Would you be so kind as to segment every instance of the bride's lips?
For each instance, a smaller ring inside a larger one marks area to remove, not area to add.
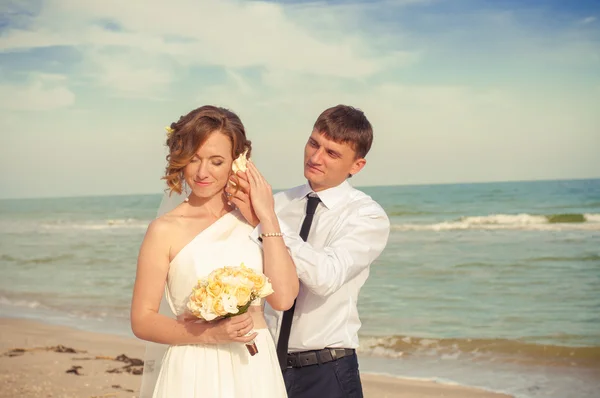
[[[194,180],[195,185],[203,187],[206,186],[210,185],[210,182],[206,182],[196,181]]]

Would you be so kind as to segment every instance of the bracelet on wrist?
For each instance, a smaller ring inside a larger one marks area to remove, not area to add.
[[[283,234],[281,233],[261,233],[260,236],[261,238],[270,237],[283,237]]]

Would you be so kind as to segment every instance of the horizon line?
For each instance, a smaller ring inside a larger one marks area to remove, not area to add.
[[[575,181],[600,180],[600,176],[596,177],[566,178],[542,179],[528,179],[506,180],[478,181],[440,182],[411,183],[401,184],[373,185],[362,185],[352,186],[358,189],[368,188],[389,187],[400,186],[405,187],[428,186],[461,185],[474,185],[491,184],[514,183],[554,182],[567,181]],[[68,199],[81,198],[104,197],[139,196],[162,195],[161,192],[143,193],[128,193],[124,194],[114,193],[86,194],[62,196],[36,196],[14,197],[0,197],[0,200],[20,200],[43,199]],[[273,188],[274,193],[292,188],[291,186],[286,188]]]

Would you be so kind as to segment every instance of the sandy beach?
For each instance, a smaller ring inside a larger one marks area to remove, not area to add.
[[[136,397],[141,379],[138,359],[143,359],[144,344],[136,339],[112,335],[95,333],[59,326],[19,319],[0,318],[0,353],[0,398],[29,397]],[[368,374],[363,374],[365,397],[370,398],[414,397],[419,398],[439,397],[454,398],[497,398],[509,396],[463,387],[429,382],[409,380]]]

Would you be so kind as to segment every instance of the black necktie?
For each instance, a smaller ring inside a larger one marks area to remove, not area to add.
[[[287,357],[288,345],[295,305],[295,301],[292,307],[284,312],[277,347],[277,353],[280,366],[283,372],[287,367]],[[306,214],[299,235],[305,242],[308,236],[315,212],[319,202],[322,201],[316,196],[308,196],[308,199],[306,209]]]

